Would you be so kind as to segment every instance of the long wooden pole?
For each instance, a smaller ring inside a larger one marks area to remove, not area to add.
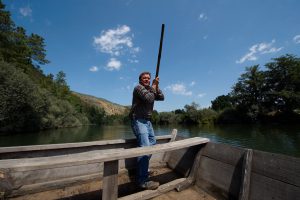
[[[156,69],[156,73],[155,78],[158,77],[159,73],[160,64],[162,49],[163,41],[164,33],[164,29],[165,25],[163,24],[162,24],[161,29],[161,34],[160,41],[159,50],[157,64]]]

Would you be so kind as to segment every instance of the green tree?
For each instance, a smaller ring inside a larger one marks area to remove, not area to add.
[[[185,111],[185,115],[183,119],[183,123],[188,124],[198,124],[200,120],[200,113],[198,111],[199,107],[200,108],[199,104],[198,104],[194,102],[192,102],[191,105],[185,105],[184,107]]]
[[[12,54],[11,48],[12,44],[12,33],[14,29],[15,25],[13,21],[11,20],[10,13],[7,11],[5,11],[5,6],[2,2],[1,0],[0,1],[0,60],[8,61]]]
[[[44,40],[45,39],[40,36],[36,34],[31,34],[28,38],[28,46],[30,50],[30,55],[31,59],[39,64],[43,64],[42,65],[49,63],[49,62],[46,58],[46,53]]]
[[[300,108],[300,59],[292,55],[287,54],[278,58],[273,59],[274,61],[266,64],[267,71],[266,72],[267,80],[266,78],[266,83],[269,89],[268,98],[268,103],[270,107],[274,110],[279,110],[284,111],[291,112],[295,109]]]
[[[246,73],[242,74],[238,81],[233,88],[233,90],[231,94],[233,96],[233,100],[238,109],[242,111],[242,112],[246,112],[249,116],[255,120],[259,113],[262,111],[265,92],[267,88],[266,89],[265,80],[265,76],[263,72],[259,70],[259,65],[254,65],[256,66],[248,67],[246,69]]]
[[[215,99],[212,101],[211,100],[212,108],[213,110],[218,111],[224,110],[226,108],[231,108],[233,106],[232,103],[232,97],[229,95],[222,95],[220,96],[219,96]]]
[[[47,96],[47,92],[41,89],[35,84],[31,81],[29,77],[21,71],[10,64],[0,61],[0,125],[0,131],[22,131],[30,129],[31,130],[39,130],[42,126],[42,118],[47,112],[48,103]]]

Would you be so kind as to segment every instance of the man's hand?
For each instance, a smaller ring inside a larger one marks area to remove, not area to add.
[[[159,79],[159,77],[157,77],[153,80],[152,84],[152,88],[156,90],[154,91],[158,91]]]

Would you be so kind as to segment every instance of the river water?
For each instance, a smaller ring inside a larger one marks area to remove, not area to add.
[[[206,137],[215,142],[227,143],[236,146],[243,147],[276,153],[284,154],[297,157],[300,157],[300,125],[248,125],[204,126],[183,126],[177,125],[175,126],[154,126],[154,128],[156,135],[163,135],[170,134],[173,128],[178,129],[178,135],[186,137],[196,137],[194,136]],[[134,138],[134,136],[129,125],[113,125],[109,126],[86,126],[74,128],[57,129],[53,130],[42,131],[38,133],[26,133],[9,135],[5,134],[0,135],[0,147],[9,146],[37,145],[42,144],[66,143],[77,142],[82,142],[100,140],[118,139],[123,138]]]

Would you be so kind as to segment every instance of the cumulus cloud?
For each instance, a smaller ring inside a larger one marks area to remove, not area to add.
[[[92,72],[97,72],[99,70],[97,66],[93,66],[88,70]]]
[[[185,85],[183,84],[172,84],[168,86],[167,85],[166,90],[167,90],[171,91],[174,94],[182,95],[186,96],[190,96],[192,95],[192,91],[188,91]]]
[[[249,52],[247,53],[238,60],[235,62],[239,64],[243,63],[248,60],[249,61],[253,61],[258,59],[259,55],[273,53],[277,52],[283,49],[283,47],[278,48],[274,47],[275,40],[273,40],[269,43],[264,43],[266,42],[255,44],[249,48]]]
[[[108,62],[106,66],[106,69],[109,71],[120,70],[120,69],[122,65],[122,63],[120,61],[115,58],[111,58]]]
[[[293,40],[296,44],[300,44],[300,35],[295,35],[297,36],[294,36]]]
[[[19,10],[22,16],[27,17],[33,16],[32,15],[32,9],[28,6],[24,7],[19,9]]]
[[[201,13],[198,18],[199,21],[206,21],[208,18],[206,14],[205,13]]]
[[[133,34],[130,34],[131,30],[129,26],[125,25],[121,25],[123,26],[120,26],[115,29],[111,29],[105,30],[101,32],[100,36],[96,37],[94,37],[94,46],[101,51],[101,52],[110,54],[112,56],[119,56],[123,54],[127,51],[129,51],[129,53],[134,54],[134,55],[140,51],[140,47],[134,47],[133,42]]]

